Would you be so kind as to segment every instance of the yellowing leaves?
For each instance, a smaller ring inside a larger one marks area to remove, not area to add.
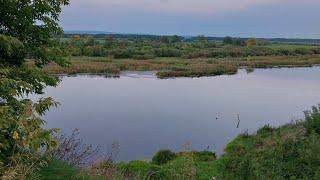
[[[17,131],[14,131],[12,137],[14,140],[18,140],[19,139],[19,135]]]

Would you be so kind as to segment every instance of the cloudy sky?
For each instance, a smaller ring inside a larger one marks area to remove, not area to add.
[[[171,35],[175,34],[182,35],[193,35],[224,36],[228,35],[242,37],[254,36],[255,37],[276,37],[299,38],[320,38],[320,0],[112,0],[71,0],[71,5],[63,9],[61,20],[61,24],[65,30],[90,30],[125,33],[141,33],[148,34]]]

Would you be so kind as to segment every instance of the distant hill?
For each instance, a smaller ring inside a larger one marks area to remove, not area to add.
[[[88,35],[91,34],[89,35],[104,34],[108,34],[108,32],[100,31],[84,31],[76,30],[72,31],[74,30],[70,30],[68,31],[64,31],[65,34],[75,34],[84,35],[84,34]]]

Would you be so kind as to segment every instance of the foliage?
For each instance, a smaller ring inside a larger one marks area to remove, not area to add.
[[[47,164],[46,159],[42,158],[41,155],[33,153],[25,152],[20,154],[16,154],[10,158],[12,158],[12,160],[10,166],[6,167],[4,168],[6,168],[1,177],[1,179],[7,180],[16,179],[39,179],[39,174],[38,172],[43,168],[47,166]]]
[[[223,44],[233,44],[233,38],[229,36],[226,36],[223,41]]]
[[[246,44],[246,43],[243,39],[237,38],[233,38],[229,36],[226,36],[223,41],[223,44],[226,45],[230,45],[241,46],[245,46]]]
[[[52,37],[58,35],[62,33],[62,29],[58,26],[59,16],[61,12],[61,6],[70,4],[68,0],[56,0],[40,1],[26,0],[22,1],[16,0],[10,1],[2,1],[2,4],[0,8],[0,16],[2,17],[0,23],[0,34],[7,36],[16,38],[18,40],[24,45],[26,52],[28,52],[28,57],[32,57],[37,59],[37,65],[43,65],[49,62],[54,61],[59,63],[63,63],[59,57],[59,53],[61,53],[59,49],[58,44]]]
[[[132,177],[139,177],[145,179],[176,179],[180,180],[185,179],[212,179],[215,175],[216,172],[213,170],[215,159],[209,158],[204,158],[214,154],[206,151],[198,152],[194,151],[192,152],[183,152],[177,153],[176,158],[171,160],[164,164],[158,165],[151,162],[141,161],[132,161],[128,163],[119,163],[117,166],[119,170],[122,174],[130,175]]]
[[[44,65],[50,62],[54,62],[61,65],[66,65],[63,57],[64,53],[59,47],[59,42],[53,38],[63,31],[58,25],[59,15],[61,11],[61,6],[69,4],[68,0],[59,0],[37,1],[27,0],[23,1],[13,0],[11,1],[2,1],[0,8],[0,113],[0,164],[2,164],[0,171],[0,177],[5,175],[13,169],[18,171],[13,174],[23,174],[26,169],[22,168],[28,161],[29,154],[33,155],[42,148],[50,148],[56,144],[51,135],[57,129],[46,129],[42,128],[45,121],[40,118],[50,107],[58,105],[52,98],[44,98],[35,103],[25,97],[30,94],[41,94],[43,90],[46,86],[55,86],[58,82],[58,78],[49,75],[40,69]],[[25,65],[25,58],[31,58],[35,60],[36,68],[31,68]],[[38,162],[29,160],[33,163]]]
[[[306,130],[308,134],[316,133],[320,135],[320,106],[319,104],[317,108],[315,105],[312,109],[312,111],[306,111],[305,113],[306,121],[304,125],[305,125]]]
[[[254,38],[249,38],[246,42],[247,46],[253,46],[258,45],[258,43],[256,39]]]
[[[208,162],[216,160],[216,154],[214,152],[206,151],[196,151],[191,153],[193,153],[193,155],[197,161],[204,162]]]
[[[99,148],[97,147],[93,147],[92,145],[88,145],[84,143],[83,142],[78,136],[79,136],[79,131],[76,129],[69,135],[59,133],[54,136],[58,143],[57,147],[54,148],[50,150],[46,153],[46,156],[50,157],[55,160],[60,160],[58,161],[64,162],[72,166],[77,167],[82,167],[92,163],[97,157],[99,152]]]
[[[224,40],[222,44],[214,41],[209,41],[205,36],[198,36],[195,40],[189,41],[186,40],[182,41],[182,38],[178,36],[164,36],[158,39],[146,39],[140,38],[131,39],[117,38],[112,35],[108,35],[103,38],[94,38],[91,36],[83,36],[75,35],[70,38],[62,42],[61,43],[65,51],[67,51],[73,56],[87,56],[110,57],[117,59],[136,59],[140,60],[151,59],[159,57],[175,57],[184,59],[207,58],[241,57],[275,55],[282,55],[286,56],[293,55],[301,55],[320,54],[320,48],[317,46],[312,46],[302,45],[291,48],[287,47],[284,45],[277,49],[278,48],[269,47],[267,43],[263,42],[263,40],[258,40],[254,38],[246,39],[227,37]]]
[[[26,54],[23,43],[17,39],[13,37],[8,36],[0,35],[0,63],[6,65],[22,65],[24,58]]]
[[[47,180],[53,179],[51,180],[58,179],[64,180],[71,179],[89,179],[89,177],[81,174],[80,168],[79,170],[78,168],[68,165],[67,163],[56,160],[51,160],[46,167],[42,168],[39,179]]]
[[[192,160],[193,159],[187,158],[179,158],[167,164],[161,165],[154,165],[154,164],[143,161],[132,161],[128,163],[121,163],[117,166],[122,173],[127,175],[127,176],[139,179],[157,180],[164,179],[175,179],[179,180],[186,179],[195,179],[196,174],[195,173],[195,165]]]
[[[173,152],[169,150],[161,150],[155,154],[152,159],[152,163],[159,165],[165,164],[166,163],[174,159],[175,157],[176,159],[176,154]]]

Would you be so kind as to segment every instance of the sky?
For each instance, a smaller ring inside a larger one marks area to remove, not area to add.
[[[222,37],[227,35],[237,37],[261,37],[270,38],[274,37],[289,38],[320,38],[320,0],[71,0],[70,6],[64,7],[60,23],[65,31],[101,31],[119,33],[137,33],[141,34],[174,35],[193,36],[197,35],[216,36]]]

